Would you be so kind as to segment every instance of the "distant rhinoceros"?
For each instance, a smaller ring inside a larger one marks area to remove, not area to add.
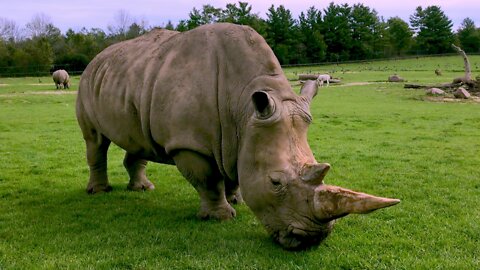
[[[64,89],[68,89],[69,87],[69,75],[66,70],[61,69],[60,70],[56,70],[52,75],[53,81],[55,82],[56,88],[57,89],[62,89],[62,86]]]
[[[76,108],[77,116],[86,144],[90,178],[86,191],[93,193],[111,190],[107,177],[107,151],[111,141],[126,151],[124,163],[130,177],[128,188],[132,190],[154,189],[154,185],[146,177],[145,168],[148,161],[175,165],[197,191],[201,199],[199,217],[226,220],[236,215],[230,203],[237,198],[239,185],[244,200],[277,242],[287,249],[304,248],[318,243],[328,235],[336,219],[351,213],[365,213],[396,204],[400,200],[377,197],[325,184],[322,180],[331,166],[326,163],[317,163],[307,142],[307,129],[312,120],[309,110],[310,102],[317,92],[317,84],[313,81],[306,81],[299,96],[295,94],[285,76],[274,54],[263,38],[250,27],[230,24],[212,24],[181,33],[165,30],[153,30],[146,35],[110,46],[94,58],[81,77]]]

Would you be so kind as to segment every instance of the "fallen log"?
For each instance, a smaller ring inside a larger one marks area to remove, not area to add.
[[[315,80],[317,79],[319,74],[299,74],[298,77],[299,80]]]
[[[433,88],[437,88],[445,90],[449,90],[457,88],[461,86],[463,84],[461,83],[444,83],[446,84],[434,85],[430,85],[412,84],[404,84],[404,88],[417,89],[425,88],[426,89]]]

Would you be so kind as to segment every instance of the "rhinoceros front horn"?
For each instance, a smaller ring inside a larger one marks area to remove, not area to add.
[[[300,95],[306,98],[309,104],[316,95],[318,90],[318,86],[316,82],[317,81],[310,80],[308,80],[304,82],[302,87],[300,91]]]
[[[388,198],[379,197],[346,189],[340,187],[327,185],[321,185],[315,188],[314,202],[315,216],[321,220],[332,220],[352,213],[361,214],[365,214],[381,208],[392,206],[399,203],[401,200]]]

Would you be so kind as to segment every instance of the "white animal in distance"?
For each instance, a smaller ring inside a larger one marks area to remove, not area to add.
[[[317,85],[322,86],[323,86],[324,82],[325,80],[327,84],[328,87],[329,85],[329,81],[331,80],[331,76],[327,74],[320,74],[319,76],[318,74],[317,81]]]

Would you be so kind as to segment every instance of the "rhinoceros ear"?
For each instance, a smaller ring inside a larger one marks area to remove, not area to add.
[[[270,97],[267,92],[263,91],[257,91],[252,94],[252,100],[255,108],[256,116],[261,119],[265,119],[268,118],[274,113],[275,109],[275,104],[273,100]]]
[[[347,189],[335,186],[325,185],[321,185],[315,188],[314,203],[315,215],[318,219],[329,220],[335,219],[352,213],[361,214],[365,214],[381,208],[392,206],[400,202],[400,200],[373,196],[368,194],[357,192]]]

